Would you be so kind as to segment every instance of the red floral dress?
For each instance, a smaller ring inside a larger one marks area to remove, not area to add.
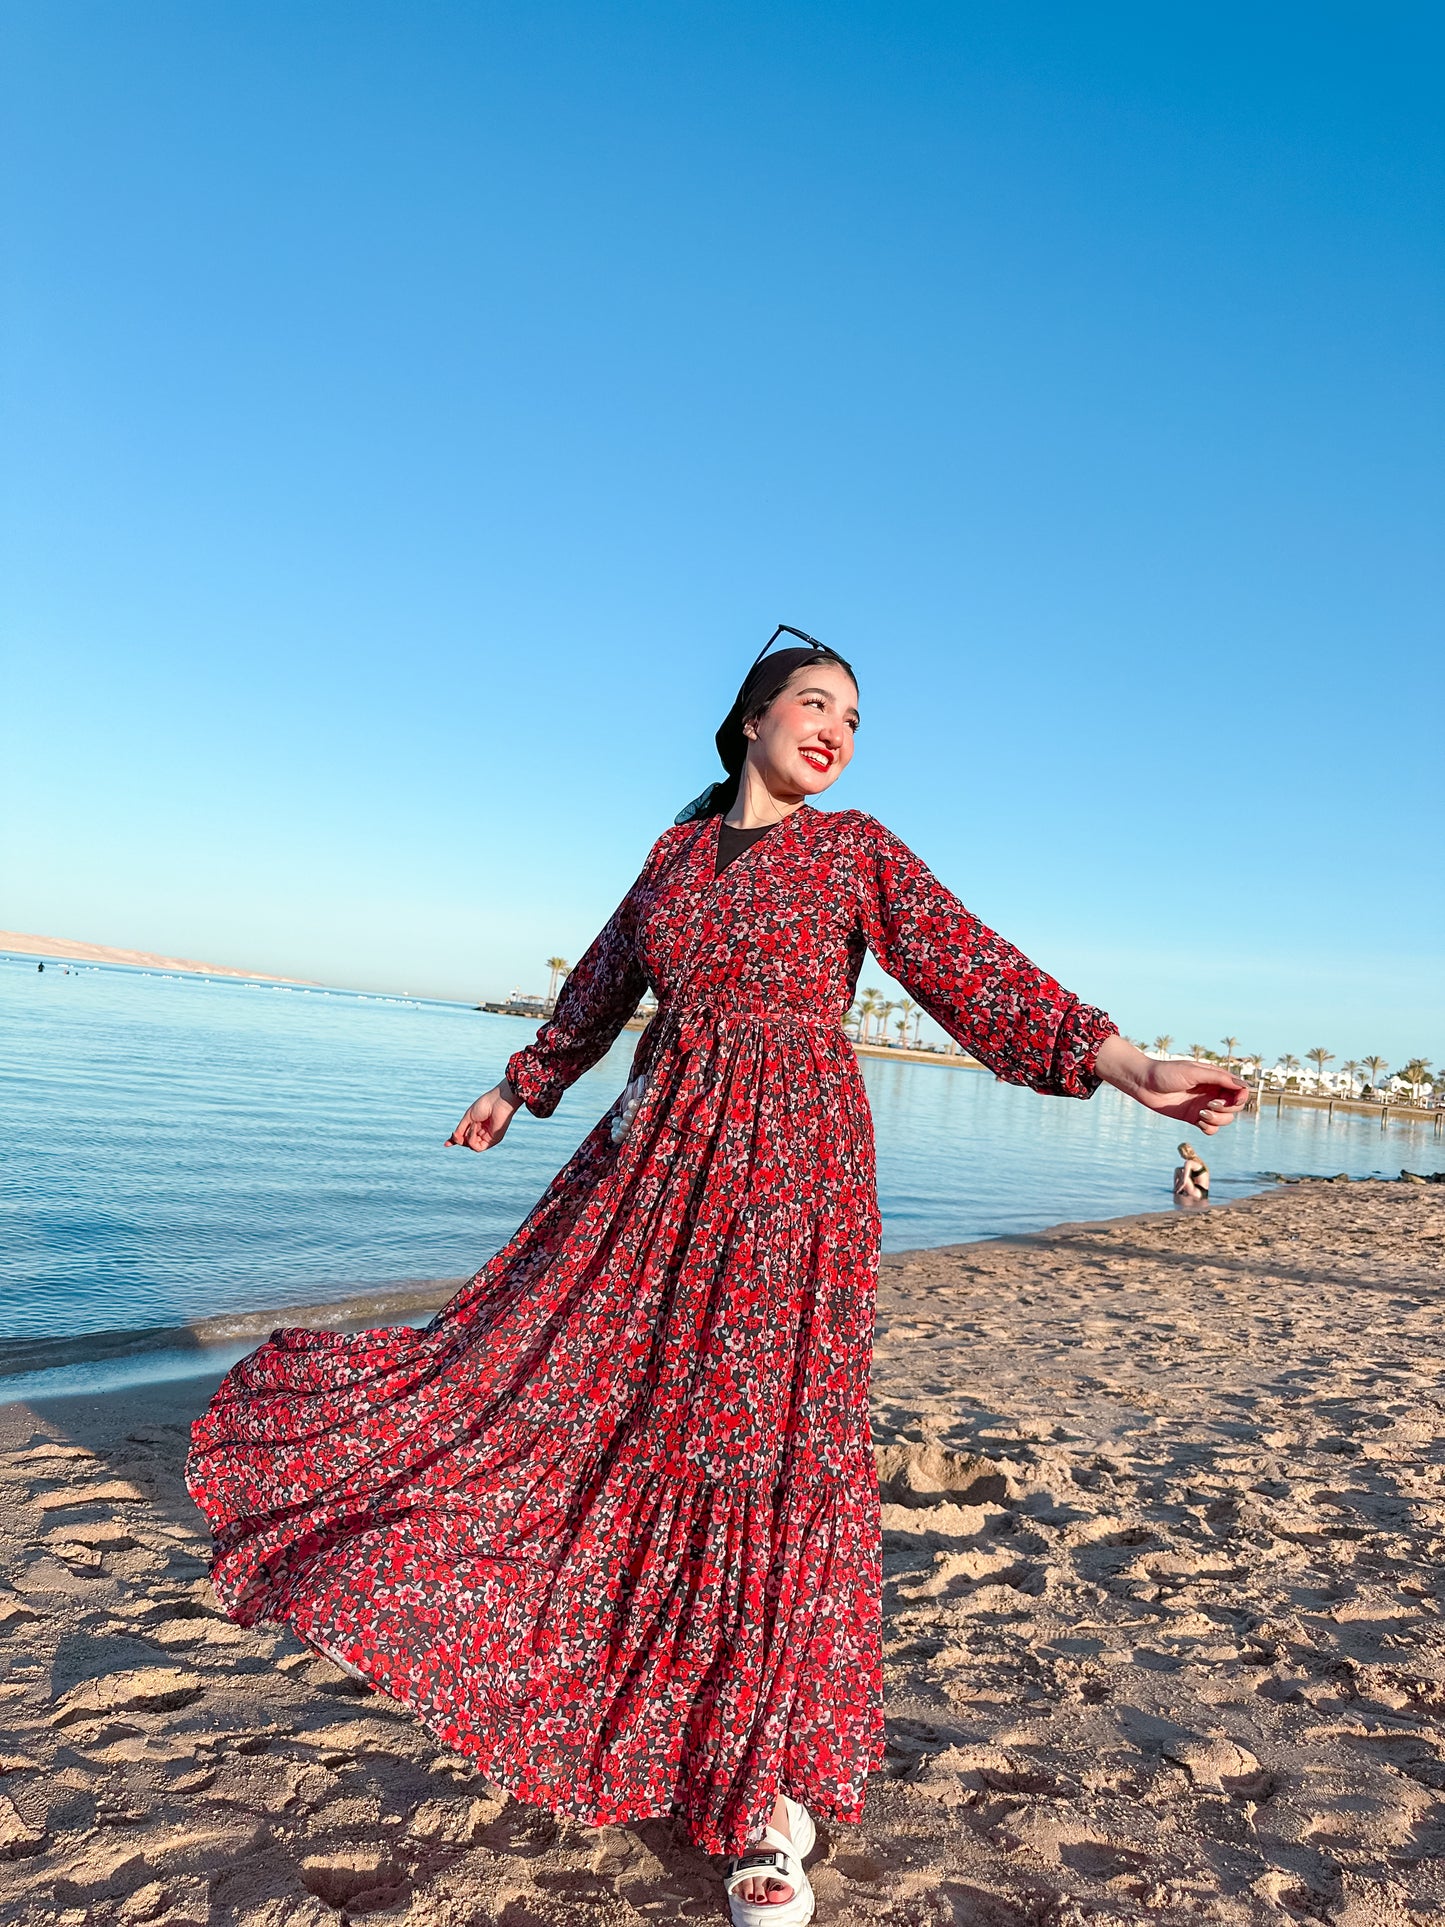
[[[646,1093],[620,1143],[601,1118],[514,1236],[422,1331],[396,1327],[351,1335],[283,1328],[230,1372],[194,1432],[189,1487],[215,1529],[214,1589],[236,1620],[284,1622],[409,1706],[439,1738],[522,1798],[600,1825],[677,1812],[704,1850],[736,1852],[781,1789],[819,1814],[855,1821],[881,1751],[880,1530],[868,1398],[879,1225],[870,1112],[843,1022],[867,948],[937,1021],[1005,1079],[1080,1098],[1095,1089],[1094,1055],[1114,1026],[986,928],[889,832],[864,813],[803,808],[714,876],[719,818],[666,831],[622,904],[567,981],[554,1016],[506,1070],[529,1110],[543,1116],[612,1043],[650,985],[661,1008],[637,1049]]]

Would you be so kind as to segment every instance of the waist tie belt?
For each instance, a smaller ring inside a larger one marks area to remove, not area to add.
[[[647,1029],[660,1034],[677,1027],[690,1018],[739,1018],[765,1022],[800,1023],[823,1029],[842,1029],[843,1013],[778,1003],[750,1002],[724,996],[714,997],[702,995],[685,998],[665,998],[660,1000],[657,1015]]]
[[[737,1019],[761,1023],[801,1024],[813,1029],[843,1034],[843,1012],[825,1012],[796,1006],[748,1002],[725,996],[715,997],[666,998],[660,1001],[657,1012],[640,1037],[633,1065],[643,1060],[649,1068],[659,1048],[676,1041],[685,1047],[685,1034],[690,1024],[715,1019]],[[621,1144],[649,1087],[646,1067],[634,1075],[614,1105],[609,1127],[612,1144]]]

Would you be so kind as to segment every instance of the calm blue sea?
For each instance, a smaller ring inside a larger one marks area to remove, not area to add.
[[[372,1285],[469,1274],[502,1243],[625,1080],[631,1034],[543,1122],[521,1114],[501,1149],[480,1158],[442,1146],[458,1115],[536,1027],[456,1005],[101,968],[0,961],[0,1340],[183,1324],[218,1313],[347,1298]],[[1104,1090],[1088,1103],[1044,1099],[977,1072],[866,1059],[863,1070],[876,1117],[886,1244],[891,1249],[953,1242],[1169,1206],[1177,1129]],[[1267,1111],[1232,1128],[1208,1150],[1218,1198],[1260,1188],[1265,1172],[1380,1174],[1443,1168],[1445,1144],[1427,1127]]]

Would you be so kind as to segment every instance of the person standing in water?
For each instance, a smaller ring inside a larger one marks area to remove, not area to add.
[[[999,1077],[1079,1100],[1107,1082],[1152,1111],[1210,1134],[1234,1116],[1246,1087],[1217,1065],[1154,1060],[971,913],[898,838],[865,812],[813,807],[850,765],[860,720],[857,680],[844,658],[810,638],[771,654],[780,628],[750,670],[715,739],[725,771],[658,839],[619,907],[565,983],[552,1016],[460,1120],[448,1143],[483,1153],[500,1145],[521,1108],[546,1117],[570,1084],[605,1054],[649,988],[659,1003],[617,1103],[596,1123],[513,1237],[421,1331],[401,1326],[352,1335],[284,1328],[231,1371],[195,1429],[187,1479],[216,1536],[213,1587],[234,1619],[278,1623],[410,1708],[437,1737],[519,1798],[599,1826],[674,1814],[701,1849],[725,1856],[723,1878],[737,1927],[792,1927],[814,1914],[805,1862],[819,1815],[856,1823],[882,1753],[881,1530],[868,1398],[880,1229],[871,1120],[855,1053],[842,1028],[866,952]]]

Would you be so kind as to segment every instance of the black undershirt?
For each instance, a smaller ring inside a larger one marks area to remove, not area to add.
[[[719,827],[714,875],[720,875],[725,868],[761,837],[777,825],[767,824],[753,828],[735,828],[723,821]]]

